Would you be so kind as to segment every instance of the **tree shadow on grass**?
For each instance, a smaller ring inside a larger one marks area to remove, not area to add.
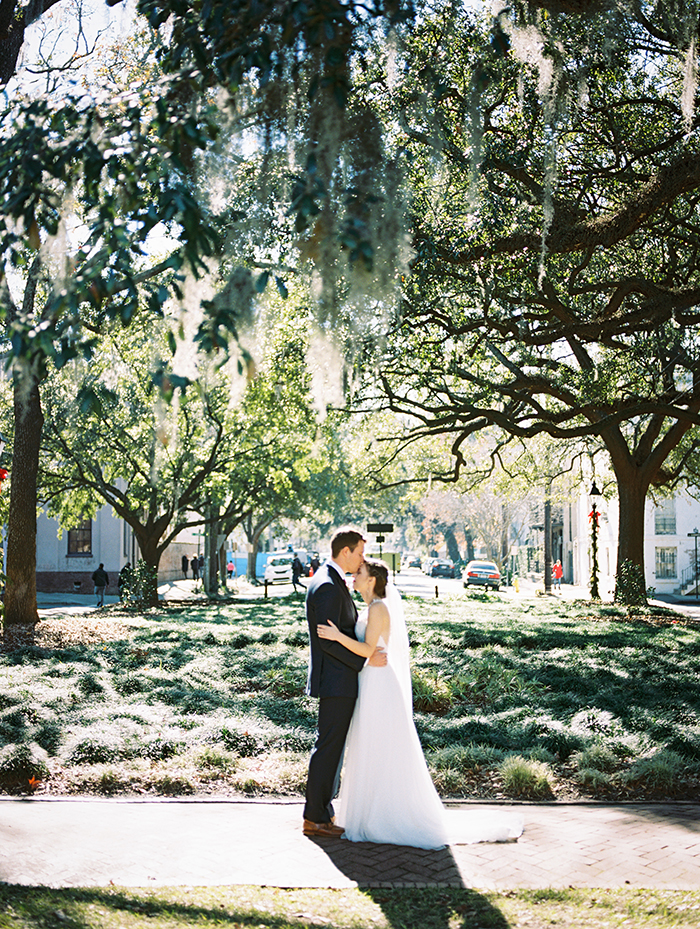
[[[309,893],[309,905],[303,903],[304,891],[286,891],[289,902],[285,907],[285,899],[275,908],[288,910],[291,904],[296,911],[303,904],[305,912],[275,913],[263,901],[256,907],[256,888],[212,888],[195,892],[196,897],[205,897],[207,903],[184,903],[185,889],[143,891],[123,889],[57,889],[0,884],[0,914],[6,913],[26,929],[43,929],[48,925],[65,925],[80,929],[96,929],[104,924],[105,917],[128,920],[130,926],[188,926],[245,927],[275,929],[315,927],[320,923],[332,929],[337,924],[348,925],[350,914],[344,911],[340,920],[309,913],[308,909],[326,912],[333,909],[333,891],[327,891],[328,909],[319,903],[318,892]],[[482,895],[464,887],[450,887],[411,889],[360,887],[359,891],[378,906],[392,929],[471,929],[475,927],[506,929],[509,925],[503,914]]]

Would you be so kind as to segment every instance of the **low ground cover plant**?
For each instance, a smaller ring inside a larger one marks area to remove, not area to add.
[[[140,615],[113,606],[99,614],[104,634],[86,639],[78,634],[60,636],[60,620],[52,619],[52,636],[42,636],[41,623],[35,644],[0,654],[0,790],[6,793],[187,794],[301,795],[315,730],[316,701],[304,695],[308,648],[302,602],[291,597],[268,600],[169,604]],[[438,601],[406,598],[406,612],[412,648],[416,723],[436,785],[445,798],[697,798],[700,777],[700,630],[670,611],[639,611],[633,615],[610,606],[517,598],[505,593],[480,598],[467,593]]]

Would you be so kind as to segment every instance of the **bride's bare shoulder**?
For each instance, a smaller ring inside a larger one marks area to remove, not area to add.
[[[368,619],[372,619],[373,621],[382,622],[389,617],[389,613],[388,608],[384,600],[377,599],[369,605],[368,614]]]

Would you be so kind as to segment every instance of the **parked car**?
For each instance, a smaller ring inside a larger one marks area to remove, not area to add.
[[[496,563],[485,561],[470,561],[464,569],[462,577],[464,588],[471,586],[479,586],[490,587],[497,591],[501,584],[501,575]]]
[[[403,563],[403,568],[421,568],[421,561],[419,556],[415,554],[408,553],[404,556]]]
[[[429,571],[429,576],[434,577],[442,577],[453,578],[455,575],[455,567],[452,561],[448,559],[437,559],[433,561]]]
[[[296,554],[290,553],[272,554],[268,559],[265,567],[264,576],[264,580],[268,583],[292,583],[292,563]]]

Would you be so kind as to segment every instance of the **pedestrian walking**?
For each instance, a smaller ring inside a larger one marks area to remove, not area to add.
[[[297,584],[302,590],[306,590],[304,586],[299,580],[303,573],[303,566],[299,557],[296,554],[292,563],[292,581],[295,593],[297,590]]]
[[[92,580],[94,584],[94,591],[96,598],[96,603],[97,607],[102,607],[104,604],[104,599],[105,591],[109,584],[109,578],[107,573],[104,569],[104,564],[100,563],[98,567],[92,574]]]
[[[560,560],[557,560],[554,565],[552,569],[552,574],[554,581],[554,585],[561,590],[562,581],[563,573],[563,569]]]
[[[189,560],[185,553],[183,554],[181,562],[183,576],[186,580],[189,567]]]
[[[193,555],[191,561],[192,578],[196,581],[199,577],[199,560],[197,555]]]

